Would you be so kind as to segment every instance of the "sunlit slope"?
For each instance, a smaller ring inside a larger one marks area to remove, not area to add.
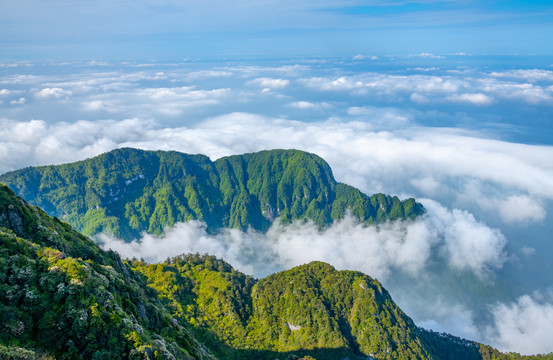
[[[69,225],[47,215],[40,209],[29,206],[4,185],[0,185],[0,359],[33,359],[37,358],[76,359],[152,359],[156,358],[201,359],[213,358],[165,308],[154,290],[147,287],[144,279],[121,260],[116,253],[102,250],[87,238],[73,230]],[[155,357],[156,352],[164,357]]]
[[[4,174],[0,180],[31,204],[39,206],[50,214],[62,218],[87,236],[105,231],[127,239],[138,237],[141,232],[160,234],[165,226],[194,219],[204,220],[210,229],[228,227],[245,229],[250,226],[255,229],[265,231],[277,217],[285,224],[295,220],[309,219],[323,227],[342,217],[349,211],[364,222],[373,223],[390,220],[414,218],[424,212],[423,206],[412,199],[402,201],[394,196],[376,194],[369,197],[353,187],[336,182],[328,164],[316,155],[296,150],[273,150],[221,158],[214,162],[204,155],[192,155],[169,151],[145,151],[123,147],[87,160],[56,166],[32,167]]]
[[[390,295],[377,280],[359,272],[349,271],[338,271],[327,263],[313,262],[257,280],[235,270],[227,263],[212,256],[202,256],[195,254],[174,257],[161,264],[149,264],[136,260],[132,261],[132,267],[148,277],[148,286],[158,291],[166,305],[181,322],[187,322],[195,328],[197,337],[212,348],[221,359],[291,359],[303,356],[311,356],[316,359],[457,359],[461,360],[480,359],[553,359],[552,355],[547,356],[523,357],[517,354],[503,354],[491,347],[443,333],[435,333],[418,327],[394,302]]]

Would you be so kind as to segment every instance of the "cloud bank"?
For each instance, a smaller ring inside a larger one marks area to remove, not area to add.
[[[537,294],[541,300],[536,299],[536,296],[526,295],[519,297],[516,302],[508,304],[502,303],[498,303],[492,308],[492,312],[495,326],[488,329],[488,335],[500,350],[511,351],[514,349],[523,354],[548,353],[553,351],[552,339],[553,329],[553,302],[544,301],[541,295]]]
[[[210,253],[225,259],[242,271],[260,277],[267,275],[272,271],[278,271],[316,260],[328,262],[341,269],[353,269],[362,271],[381,280],[386,280],[393,270],[400,270],[414,276],[418,275],[430,261],[444,261],[453,269],[470,271],[481,277],[487,276],[491,271],[502,267],[505,260],[504,247],[506,240],[500,232],[476,221],[471,214],[458,210],[448,210],[435,202],[426,199],[427,214],[420,220],[382,224],[378,226],[365,226],[350,216],[321,231],[314,223],[297,223],[285,227],[277,222],[265,234],[252,230],[245,232],[229,228],[216,235],[209,235],[203,222],[195,221],[181,223],[169,228],[159,237],[146,234],[138,241],[128,243],[102,235],[100,239],[104,247],[113,249],[126,257],[143,258],[151,262],[157,262],[182,253]]]

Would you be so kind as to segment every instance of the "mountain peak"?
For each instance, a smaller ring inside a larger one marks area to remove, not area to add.
[[[424,213],[423,207],[413,199],[401,201],[396,197],[380,194],[369,196],[350,186],[336,182],[329,165],[317,155],[298,150],[266,150],[260,152],[224,157],[212,162],[206,155],[191,155],[173,151],[148,151],[122,147],[90,159],[68,164],[23,169],[0,176],[0,180],[30,203],[42,207],[50,214],[63,219],[87,235],[106,232],[128,239],[137,238],[143,231],[159,235],[167,225],[195,219],[204,221],[211,231],[226,227],[245,229],[249,227],[265,232],[277,218],[283,223],[311,220],[322,227],[344,217],[348,211],[362,222],[373,223],[399,219],[410,219]]]

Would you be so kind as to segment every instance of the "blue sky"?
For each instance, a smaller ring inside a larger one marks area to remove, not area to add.
[[[190,1],[174,0],[152,1],[103,0],[88,2],[75,0],[25,1],[6,0],[0,3],[0,45],[3,50],[0,56],[5,59],[74,59],[97,58],[174,59],[194,57],[206,58],[230,56],[283,57],[353,56],[358,53],[370,53],[378,55],[405,55],[412,53],[429,52],[443,54],[461,52],[476,54],[496,54],[553,55],[553,45],[549,37],[553,32],[553,7],[549,1],[388,1],[282,0]]]

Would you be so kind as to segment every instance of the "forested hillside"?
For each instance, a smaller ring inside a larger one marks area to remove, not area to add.
[[[526,357],[515,354],[503,354],[493,348],[446,334],[439,334],[419,328],[397,307],[388,293],[377,280],[358,272],[336,270],[326,263],[314,262],[258,280],[237,271],[224,261],[208,255],[183,255],[174,257],[161,264],[147,264],[136,259],[124,261],[114,252],[103,250],[65,223],[26,203],[5,186],[0,185],[0,359],[268,359],[401,359],[553,359],[553,355]]]
[[[422,206],[413,199],[401,200],[394,196],[376,194],[369,197],[353,187],[336,182],[328,164],[316,155],[294,150],[276,150],[226,157],[213,162],[207,156],[160,151],[156,152],[126,148],[115,150],[87,160],[56,166],[32,167],[0,175],[0,180],[31,204],[41,207],[50,214],[70,223],[76,229],[86,235],[107,232],[129,240],[137,237],[144,231],[159,235],[167,225],[194,219],[204,220],[210,230],[226,227],[245,229],[249,227],[265,232],[277,217],[285,224],[295,220],[310,219],[320,226],[324,226],[344,217],[347,211],[367,223],[413,218],[425,212]]]
[[[150,264],[134,259],[131,266],[147,277],[149,286],[157,290],[167,307],[171,309],[175,317],[195,327],[197,337],[207,344],[223,359],[277,359],[310,356],[318,360],[331,359],[439,359],[480,360],[553,359],[553,355],[523,356],[514,353],[504,354],[488,346],[443,333],[438,333],[419,328],[393,301],[390,295],[377,280],[359,272],[335,270],[330,264],[314,262],[256,280],[235,270],[227,263],[212,256],[191,254],[173,257],[160,264]]]
[[[23,200],[17,198],[6,186],[0,186],[0,359],[175,359],[206,359],[215,358],[191,336],[190,330],[186,328],[164,308],[155,291],[147,286],[144,278],[124,264],[116,253],[102,250],[87,238],[71,229],[69,225],[47,215],[38,208],[28,206]]]

